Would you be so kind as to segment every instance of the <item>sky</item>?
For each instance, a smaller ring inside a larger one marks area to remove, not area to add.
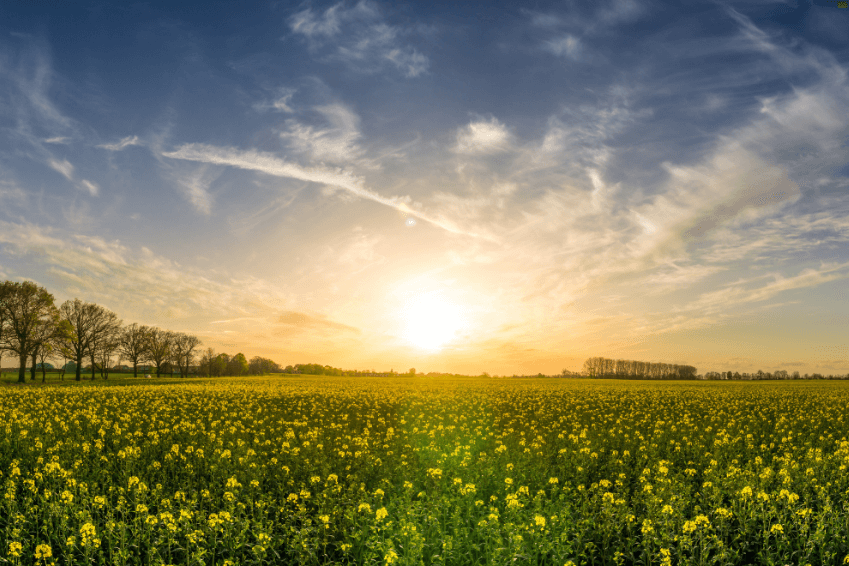
[[[849,373],[849,79],[849,13],[834,2],[753,1],[681,3],[634,0],[571,2],[143,2],[70,1],[46,4],[11,0],[0,3],[0,279],[36,281],[61,301],[76,298],[104,305],[124,320],[194,334],[215,351],[355,369],[510,375],[578,371],[591,356],[694,365],[698,371]]]

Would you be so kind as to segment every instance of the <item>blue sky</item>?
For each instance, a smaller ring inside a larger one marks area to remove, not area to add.
[[[0,278],[37,281],[62,301],[75,297],[104,304],[129,321],[193,333],[218,351],[268,356],[282,363],[318,362],[340,367],[506,374],[577,370],[590,355],[694,365],[704,371],[849,372],[848,317],[849,235],[849,13],[834,2],[708,2],[689,5],[623,0],[616,2],[450,3],[315,2],[167,3],[4,2],[0,7]]]

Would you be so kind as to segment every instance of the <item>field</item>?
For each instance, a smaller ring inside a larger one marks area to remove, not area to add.
[[[849,384],[842,382],[723,383],[473,379],[272,377],[241,379],[148,381],[120,379],[94,383],[0,387],[0,456],[2,559],[11,564],[397,564],[656,564],[849,565]]]

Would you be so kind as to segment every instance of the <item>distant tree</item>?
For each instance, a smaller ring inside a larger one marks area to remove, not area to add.
[[[91,379],[95,380],[97,368],[101,369],[101,377],[105,377],[103,367],[108,366],[108,362],[112,355],[118,347],[121,325],[121,321],[114,312],[99,305],[95,305],[95,314],[94,323],[91,329],[91,339],[89,343],[87,352],[91,365]],[[105,359],[107,363],[98,363],[99,358]]]
[[[183,333],[176,333],[172,335],[172,348],[173,360],[178,367],[182,378],[188,377],[189,368],[196,354],[195,350],[202,342],[195,336],[188,335]]]
[[[246,375],[248,372],[248,362],[243,353],[238,353],[230,359],[227,365],[227,373],[230,375],[237,376]]]
[[[67,356],[75,362],[73,368],[76,381],[80,381],[83,367],[82,358],[90,353],[94,342],[103,325],[109,322],[106,309],[95,304],[82,301],[78,299],[65,301],[59,308],[61,320],[66,321],[70,329],[69,333],[60,343],[60,347]]]
[[[163,364],[170,359],[172,344],[172,333],[161,329],[157,327],[151,327],[147,333],[147,338],[146,359],[155,365],[157,377],[161,377],[163,370]]]
[[[250,361],[248,365],[248,370],[251,375],[261,375],[272,372],[280,372],[280,366],[272,360],[258,356],[254,356]]]
[[[119,351],[123,357],[132,363],[133,367],[134,377],[138,377],[138,366],[140,362],[146,359],[148,343],[148,333],[150,329],[146,326],[133,323],[124,328],[121,334],[119,342]]]
[[[206,376],[213,376],[213,365],[215,361],[215,353],[213,348],[209,347],[205,350],[204,350],[199,361],[199,374]]]
[[[416,369],[414,368],[410,368],[408,372],[410,375],[414,376],[416,373]]]
[[[54,303],[54,297],[43,288],[30,281],[18,282],[5,281],[0,286],[0,312],[7,329],[2,333],[2,347],[17,353],[20,361],[18,382],[24,384],[27,358],[33,349],[33,338],[39,336],[47,327],[57,324],[59,316]]]

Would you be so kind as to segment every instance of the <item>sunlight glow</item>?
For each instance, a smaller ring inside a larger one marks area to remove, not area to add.
[[[411,344],[424,350],[439,351],[448,343],[455,338],[456,333],[462,327],[462,319],[458,307],[434,295],[422,295],[407,303],[404,313],[406,328],[404,334],[407,341]]]

